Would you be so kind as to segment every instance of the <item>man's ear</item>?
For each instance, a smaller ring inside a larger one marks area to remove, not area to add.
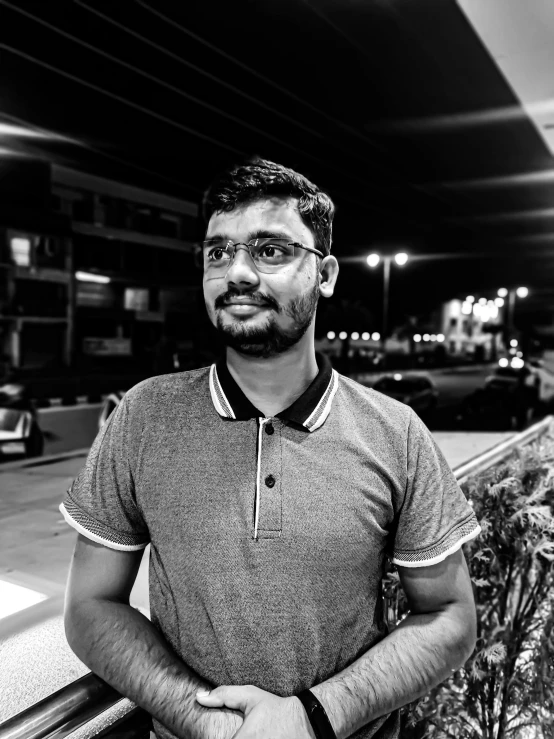
[[[321,296],[329,298],[333,295],[339,271],[339,267],[337,259],[333,256],[329,255],[322,260],[319,267],[319,287]]]

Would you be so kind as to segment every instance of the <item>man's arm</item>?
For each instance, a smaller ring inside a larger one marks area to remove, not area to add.
[[[476,614],[470,578],[463,552],[459,550],[440,563],[426,567],[398,568],[401,582],[410,605],[410,613],[395,630],[342,671],[311,689],[326,710],[338,739],[344,739],[368,722],[392,711],[420,697],[444,680],[455,670],[461,667],[473,651],[476,639]]]
[[[66,594],[65,615],[65,627],[68,643],[77,656],[97,675],[156,718],[181,739],[228,739],[234,735],[242,723],[242,717],[232,710],[222,709],[215,712],[200,706],[195,700],[195,691],[212,687],[177,657],[158,630],[138,611],[129,605],[129,598],[138,570],[143,552],[125,552],[104,547],[79,534],[71,566]]]

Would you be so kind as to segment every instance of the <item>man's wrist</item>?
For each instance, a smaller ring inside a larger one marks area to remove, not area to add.
[[[337,739],[335,732],[324,707],[312,690],[306,689],[296,695],[304,709],[313,733],[316,739]]]

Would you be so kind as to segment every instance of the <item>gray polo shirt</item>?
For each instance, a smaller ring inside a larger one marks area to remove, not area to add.
[[[149,580],[151,619],[183,661],[211,684],[253,684],[280,696],[289,696],[334,676],[386,635],[380,585],[387,556],[405,568],[437,563],[480,532],[478,522],[428,429],[408,407],[335,372],[325,356],[317,354],[319,374],[301,397],[276,417],[267,418],[251,404],[230,375],[224,360],[204,369],[150,378],[131,389],[96,437],[87,461],[59,507],[70,525],[88,538],[121,551],[139,550],[151,543]],[[397,712],[362,727],[353,737],[387,739],[398,736]],[[173,735],[156,720],[156,733],[165,739]]]

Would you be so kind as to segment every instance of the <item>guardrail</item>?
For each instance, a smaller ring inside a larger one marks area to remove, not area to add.
[[[62,739],[104,711],[113,707],[123,698],[118,692],[91,672],[83,677],[4,722],[0,726],[0,739]],[[454,473],[459,483],[508,457],[517,448],[533,441],[550,430],[554,430],[554,416],[548,416],[536,424],[454,469]],[[130,710],[111,727],[119,737],[123,731],[129,732],[133,739],[137,739],[138,735],[149,730],[150,718],[141,708],[131,706]],[[111,736],[109,728],[96,735],[96,739]]]

